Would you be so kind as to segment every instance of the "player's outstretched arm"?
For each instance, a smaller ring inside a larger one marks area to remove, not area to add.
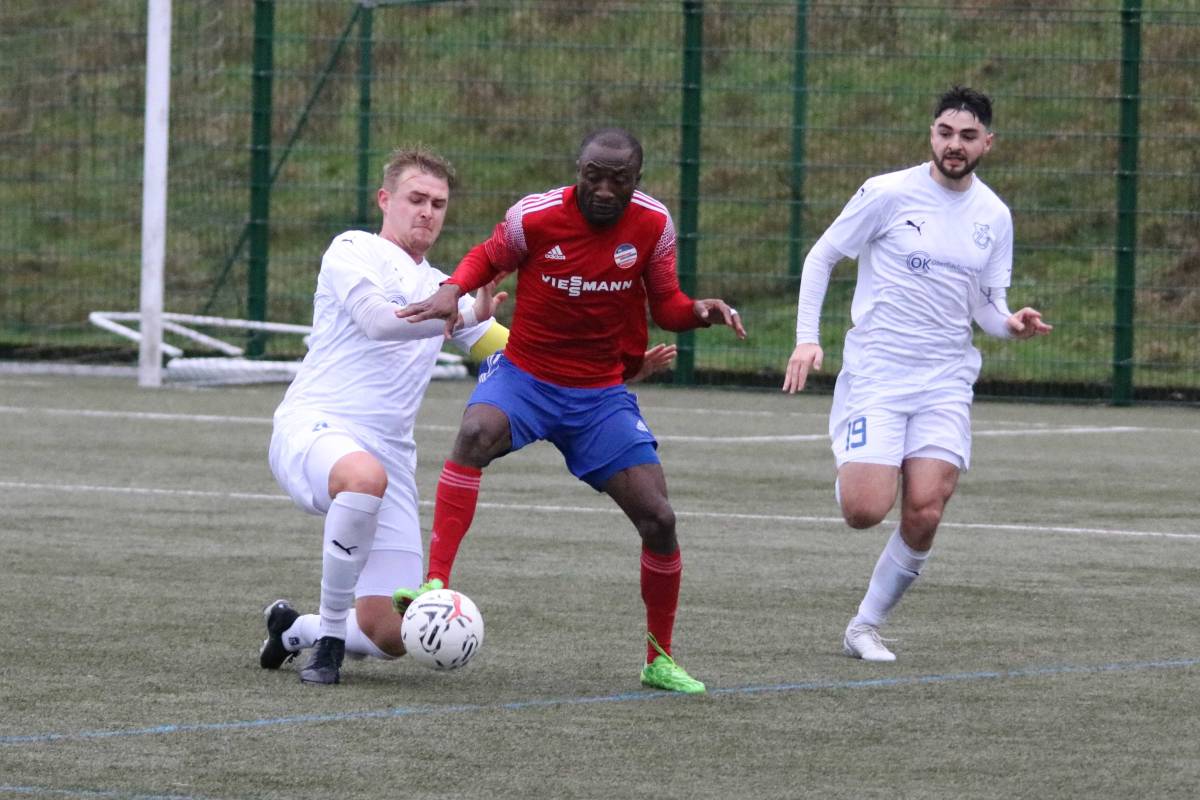
[[[1009,315],[1006,324],[1013,338],[1026,339],[1049,334],[1053,326],[1044,322],[1040,312],[1030,307],[1025,307]]]
[[[820,371],[823,359],[823,349],[816,343],[802,343],[797,345],[789,359],[785,372],[785,380],[782,388],[785,393],[793,394],[804,389],[809,371]]]
[[[738,311],[719,299],[702,299],[693,301],[693,309],[696,317],[708,325],[721,324],[731,327],[739,339],[745,339],[747,334]]]
[[[423,300],[412,303],[395,311],[396,316],[414,323],[430,319],[446,319],[445,334],[449,338],[459,321],[458,299],[461,292],[460,287],[452,283],[444,283],[436,292]]]
[[[1007,304],[1007,287],[982,287],[972,310],[972,316],[976,323],[989,335],[1004,338],[1028,339],[1036,336],[1048,334],[1054,327],[1043,321],[1041,313],[1030,307],[1025,307],[1013,313],[1009,310]]]

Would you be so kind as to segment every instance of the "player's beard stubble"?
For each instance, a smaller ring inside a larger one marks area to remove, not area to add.
[[[968,160],[966,154],[960,151],[947,150],[939,157],[937,153],[933,151],[933,161],[938,171],[946,177],[953,180],[960,180],[973,172],[978,165],[982,156],[977,157],[973,160]],[[950,156],[961,160],[961,165],[954,168],[949,167],[945,162]]]

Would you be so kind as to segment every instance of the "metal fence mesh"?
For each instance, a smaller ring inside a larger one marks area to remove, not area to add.
[[[1200,395],[1200,59],[1200,2],[1189,0],[1104,5],[1050,0],[1040,4],[979,0],[969,5],[891,0],[782,2],[499,2],[352,3],[345,0],[281,0],[271,3],[271,168],[266,317],[275,322],[307,323],[319,257],[331,236],[349,227],[375,227],[378,170],[393,145],[421,141],[451,157],[463,179],[433,261],[451,268],[520,195],[572,182],[577,142],[590,126],[613,123],[634,129],[646,147],[645,188],[677,212],[690,200],[698,209],[695,262],[680,264],[699,296],[724,296],[741,309],[752,335],[744,344],[716,330],[694,336],[696,380],[775,385],[793,343],[796,287],[802,255],[866,177],[926,160],[931,102],[953,82],[981,87],[995,98],[997,142],[980,174],[1012,206],[1017,235],[1012,304],[1039,306],[1056,326],[1054,336],[1032,343],[979,343],[986,353],[981,393],[1108,398],[1112,392],[1117,286],[1118,150],[1123,137],[1138,136],[1132,376],[1138,398],[1195,401]],[[91,309],[136,309],[138,299],[141,153],[146,12],[139,0],[46,4],[9,0],[0,13],[0,356],[109,361],[133,352],[85,323]],[[167,310],[241,317],[248,315],[250,167],[256,25],[265,0],[202,0],[174,4]],[[835,271],[822,322],[828,376],[836,373],[855,270],[846,262]],[[1138,129],[1121,129],[1129,31],[1138,31]],[[699,113],[686,102],[685,60],[693,46],[700,46]],[[687,168],[698,171],[698,196],[680,196]],[[702,39],[688,39],[688,14],[702,17]],[[689,129],[700,134],[695,161],[685,149]]]

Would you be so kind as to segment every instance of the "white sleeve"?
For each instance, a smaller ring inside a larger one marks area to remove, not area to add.
[[[844,207],[838,216],[825,231],[822,237],[845,257],[857,258],[863,246],[877,237],[891,214],[895,200],[893,191],[876,177],[866,181]]]
[[[396,317],[394,313],[399,307],[388,301],[376,285],[364,278],[348,292],[346,307],[354,322],[367,337],[373,340],[400,341],[411,341],[444,335],[445,325],[443,320],[433,319],[415,323]],[[460,304],[460,312],[463,317],[460,328],[477,325],[473,303],[465,310]]]
[[[1013,227],[1010,213],[1005,208],[1005,213],[996,225],[995,236],[989,261],[980,277],[981,285],[991,287],[1010,287],[1013,265]]]
[[[458,307],[461,318],[459,324],[454,330],[450,339],[452,343],[465,353],[469,353],[471,349],[479,339],[483,337],[494,321],[490,316],[482,321],[478,321],[475,309],[475,293],[465,293],[459,297]],[[439,286],[451,277],[434,266],[429,266],[436,277],[436,282]],[[519,227],[520,218],[518,214],[515,218]]]
[[[837,262],[843,258],[843,253],[828,240],[824,234],[813,246],[805,258],[799,291],[796,330],[796,344],[810,343],[819,344],[819,322],[821,309],[833,269]]]
[[[369,283],[377,288],[382,296],[382,282],[376,262],[370,248],[358,232],[346,232],[336,237],[324,254],[319,279],[333,295],[337,302],[348,310],[350,306],[349,299],[350,294],[364,283]]]
[[[972,316],[977,324],[989,335],[1000,338],[1012,338],[1012,333],[1006,322],[1012,313],[1006,303],[1006,287],[989,287],[981,289],[972,309]]]

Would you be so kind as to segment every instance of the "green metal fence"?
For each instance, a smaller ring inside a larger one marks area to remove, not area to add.
[[[683,284],[700,296],[724,296],[740,308],[752,335],[744,344],[717,330],[682,338],[681,381],[776,385],[793,343],[796,286],[803,254],[865,177],[925,160],[932,100],[953,82],[982,88],[995,98],[997,142],[980,173],[1013,208],[1017,237],[1012,303],[1039,306],[1057,327],[1052,337],[1024,343],[986,341],[981,394],[1197,402],[1200,389],[1200,1],[1098,2],[983,0],[962,4],[884,0],[577,2],[349,2],[345,0],[199,0],[174,4],[168,251],[165,306],[171,311],[307,323],[319,255],[334,233],[376,224],[373,193],[387,151],[403,142],[428,142],[455,162],[464,180],[432,260],[451,268],[519,196],[573,181],[573,151],[589,126],[620,123],[640,134],[647,152],[643,187],[672,207],[679,230]],[[133,356],[133,348],[87,326],[89,310],[136,310],[138,299],[141,149],[146,13],[142,0],[51,4],[8,0],[0,15],[0,358],[64,358],[100,363]],[[836,269],[823,321],[828,377],[836,373],[854,276],[852,263]]]

